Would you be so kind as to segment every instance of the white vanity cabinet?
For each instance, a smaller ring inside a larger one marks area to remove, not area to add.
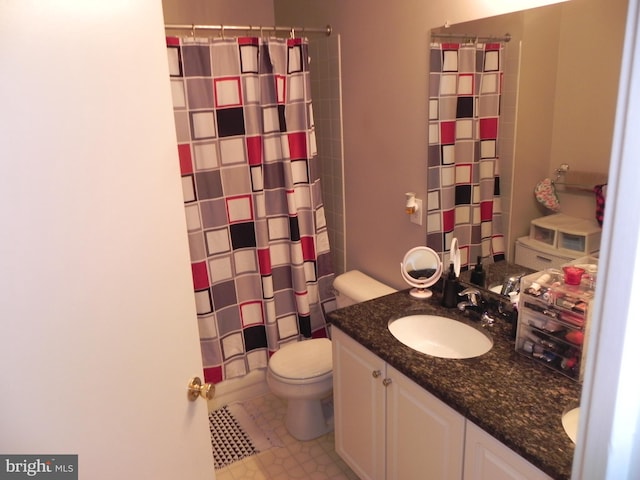
[[[388,385],[386,392],[386,445],[387,479],[440,479],[461,478],[465,423],[464,417],[395,369],[387,365],[387,377],[393,382]]]
[[[336,451],[361,480],[460,479],[465,480],[550,480],[548,476],[500,442],[395,369],[333,325],[332,329],[335,429]]]
[[[335,439],[336,451],[361,479],[385,479],[386,457],[385,453],[386,445],[385,419],[386,393],[383,381],[386,377],[386,366],[385,362],[349,337],[334,326],[332,330],[333,365],[333,388]]]
[[[401,479],[436,478],[451,479],[462,478],[462,455],[464,444],[465,418],[416,384],[345,334],[334,327],[332,331],[332,338],[334,361],[334,398],[336,451],[361,479]]]
[[[464,467],[464,475],[463,480],[553,480],[549,476],[530,463],[493,437],[471,422],[467,420],[466,433]]]

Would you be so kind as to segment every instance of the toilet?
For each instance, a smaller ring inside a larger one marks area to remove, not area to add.
[[[352,270],[337,276],[333,284],[336,295],[337,308],[341,308],[396,292],[396,290],[368,276],[357,270]]]
[[[294,438],[304,441],[314,439],[333,430],[333,416],[332,405],[329,401],[333,389],[332,360],[332,352],[331,341],[326,338],[317,338],[287,344],[274,353],[269,360],[266,379],[271,392],[275,395],[287,401],[285,424],[288,431]],[[338,308],[347,306],[391,293],[395,290],[356,270],[337,276],[333,284],[336,291],[336,301]]]
[[[288,344],[282,347],[272,355],[268,363],[267,384],[273,394],[287,401],[287,407],[285,419],[285,425],[289,433],[298,440],[311,440],[331,431],[333,427],[332,413],[324,412],[323,400],[332,393],[332,356],[331,341],[326,338],[316,338]]]

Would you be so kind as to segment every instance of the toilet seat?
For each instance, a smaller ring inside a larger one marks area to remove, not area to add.
[[[292,378],[282,377],[276,374],[272,371],[269,372],[270,379],[281,383],[289,386],[298,385],[302,386],[307,385],[315,385],[328,380],[331,385],[333,375],[331,371],[323,375],[310,378],[304,378],[300,379]]]
[[[269,363],[269,368],[272,374],[283,381],[289,383],[303,383],[311,381],[322,381],[328,376],[332,376],[332,352],[331,341],[326,338],[319,338],[288,344],[283,347],[271,356]]]

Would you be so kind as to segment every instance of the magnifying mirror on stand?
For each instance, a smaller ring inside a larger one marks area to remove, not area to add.
[[[436,252],[428,247],[414,247],[406,253],[401,264],[401,273],[405,281],[414,288],[410,290],[410,295],[416,298],[421,298],[425,299],[431,297],[432,293],[428,288],[437,282],[442,273],[442,264]]]

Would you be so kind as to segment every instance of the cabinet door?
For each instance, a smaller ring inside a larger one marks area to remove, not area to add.
[[[471,422],[467,421],[465,449],[464,474],[464,480],[551,480],[551,478],[543,472]]]
[[[393,368],[388,365],[386,374],[392,381],[387,388],[387,479],[409,480],[414,479],[442,479],[453,480],[462,478],[463,453],[465,425],[465,418],[434,396]]]
[[[379,480],[385,478],[385,445],[384,416],[385,402],[383,380],[385,376],[385,363],[380,359],[334,326],[332,330],[335,431],[335,443],[337,453],[361,479]]]

